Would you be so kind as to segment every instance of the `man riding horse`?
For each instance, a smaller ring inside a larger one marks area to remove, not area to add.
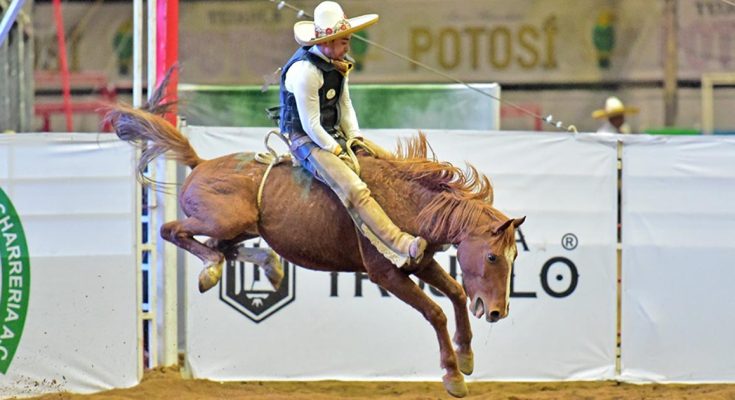
[[[371,14],[348,19],[339,4],[331,1],[324,1],[317,6],[314,13],[314,21],[299,21],[294,26],[295,39],[302,47],[298,49],[282,69],[280,91],[280,132],[290,138],[290,151],[306,170],[329,186],[347,208],[360,230],[371,239],[381,253],[399,267],[420,261],[427,245],[426,239],[402,231],[387,215],[381,206],[373,199],[367,186],[353,170],[339,157],[347,151],[347,141],[354,138],[362,139],[355,112],[351,102],[348,87],[348,74],[353,66],[347,55],[352,34],[378,22],[378,15]],[[379,152],[384,151],[368,141],[369,146]]]

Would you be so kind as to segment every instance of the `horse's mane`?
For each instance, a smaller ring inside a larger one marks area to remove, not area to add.
[[[419,131],[419,135],[399,142],[393,158],[389,160],[404,178],[418,183],[425,188],[437,194],[431,202],[421,210],[417,218],[420,231],[432,236],[446,233],[447,237],[461,239],[477,227],[478,220],[485,214],[496,220],[508,219],[493,207],[493,189],[487,177],[469,163],[464,171],[448,162],[438,162],[432,148],[429,156],[430,146],[424,134]]]

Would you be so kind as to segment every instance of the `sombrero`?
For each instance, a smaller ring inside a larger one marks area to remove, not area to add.
[[[303,21],[297,22],[294,26],[294,33],[295,39],[301,46],[309,46],[334,40],[354,33],[376,23],[380,17],[376,14],[369,14],[352,18],[347,18],[340,5],[332,1],[324,1],[315,8],[314,15],[314,21]]]
[[[592,117],[596,119],[600,119],[607,118],[614,116],[628,114],[635,114],[639,112],[639,109],[636,107],[626,107],[619,98],[612,96],[606,99],[605,105],[604,109],[600,109],[596,110],[592,113]]]

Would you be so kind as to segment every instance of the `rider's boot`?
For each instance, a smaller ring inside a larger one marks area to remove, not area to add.
[[[407,262],[419,263],[427,246],[427,242],[422,237],[416,237],[403,231],[394,224],[381,207],[372,197],[366,184],[360,179],[358,175],[333,154],[317,148],[310,155],[308,159],[313,165],[321,179],[332,188],[354,217],[362,221],[356,221],[361,232],[367,235],[370,240],[383,255],[398,267],[402,267]],[[364,231],[369,229],[369,233]]]

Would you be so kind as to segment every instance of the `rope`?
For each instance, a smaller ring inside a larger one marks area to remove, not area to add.
[[[282,135],[278,130],[270,130],[263,140],[268,153],[256,153],[255,160],[260,163],[268,165],[259,186],[258,190],[256,204],[259,213],[262,205],[262,196],[266,180],[273,167],[274,166],[290,158],[288,154],[279,156],[273,148],[269,144],[269,139],[271,135],[275,135],[281,139],[288,147],[289,145],[288,139]]]
[[[469,89],[515,109],[535,119],[539,120],[560,130],[565,130],[577,133],[576,127],[573,125],[565,126],[562,121],[553,119],[555,118],[550,114],[543,116],[512,102],[495,96],[469,84],[453,76],[438,70],[426,64],[416,60],[361,36],[353,35],[352,37],[362,41],[386,52],[392,55],[451,81],[464,86]],[[276,7],[280,10],[286,8],[296,11],[298,18],[308,17],[313,18],[310,14],[284,1],[268,0],[273,3],[276,3]]]
[[[266,180],[273,166],[277,164],[278,159],[276,159],[268,165],[262,179],[260,184],[259,187],[257,195],[257,204],[256,202],[258,212],[260,215],[260,211],[262,207],[262,195]]]

